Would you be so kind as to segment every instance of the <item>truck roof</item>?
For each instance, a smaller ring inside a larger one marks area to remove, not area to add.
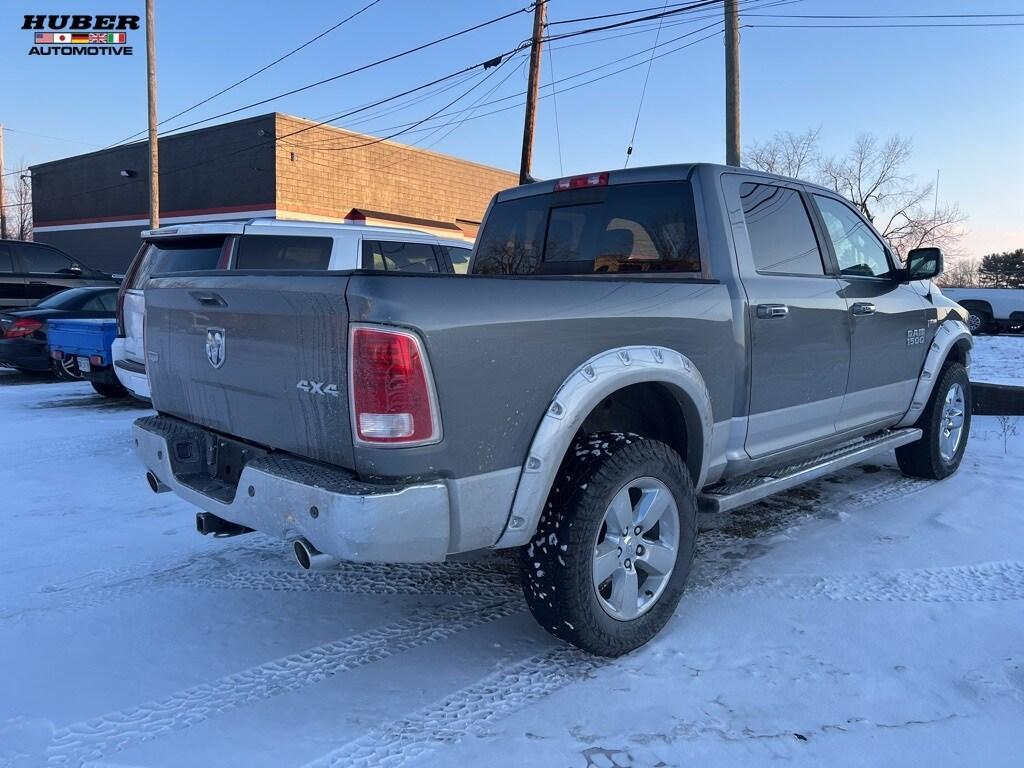
[[[576,174],[558,179],[544,180],[507,189],[496,194],[496,202],[554,192],[556,183],[561,179],[589,176],[601,173],[608,173],[608,185],[659,181],[688,180],[697,170],[708,171],[717,175],[740,172],[746,175],[758,176],[770,180],[798,183],[812,188],[835,194],[834,190],[830,190],[815,183],[752,169],[705,162],[695,163],[669,164],[590,172],[586,174]]]
[[[376,237],[428,241],[463,247],[472,247],[471,241],[434,234],[419,229],[350,223],[260,217],[247,220],[230,220],[190,223],[166,226],[142,231],[142,239],[227,234],[240,234],[243,230],[261,230],[288,229],[290,234],[294,234],[296,229],[308,230],[310,234],[320,234],[328,236],[345,233],[354,233]]]

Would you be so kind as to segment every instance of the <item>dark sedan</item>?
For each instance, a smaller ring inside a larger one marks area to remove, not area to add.
[[[9,311],[0,315],[0,366],[6,366],[27,372],[43,372],[51,370],[51,359],[49,354],[47,334],[48,321],[53,318],[115,318],[117,287],[83,287],[71,289],[52,295],[30,308]],[[77,376],[77,371],[57,370],[58,375]]]

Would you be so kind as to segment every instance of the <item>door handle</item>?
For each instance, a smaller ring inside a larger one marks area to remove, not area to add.
[[[211,293],[191,292],[191,296],[202,305],[207,306],[227,306],[227,302],[219,295],[215,293]]]
[[[875,314],[876,308],[874,304],[869,302],[857,302],[852,305],[850,310],[853,315],[860,316],[866,316]]]
[[[759,304],[756,308],[756,316],[760,319],[766,319],[783,318],[787,316],[789,312],[788,306],[783,304]]]

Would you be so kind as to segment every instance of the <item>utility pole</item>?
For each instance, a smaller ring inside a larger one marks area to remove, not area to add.
[[[154,0],[146,0],[146,33],[148,108],[149,164],[149,198],[150,228],[159,228],[159,160],[158,153],[156,60],[154,14]]]
[[[0,122],[0,239],[7,239],[7,219],[5,203],[5,188],[6,184],[4,175],[4,141],[3,124]]]
[[[732,166],[741,165],[740,134],[740,90],[739,27],[738,0],[724,0],[725,26],[725,68],[726,90],[726,164]]]
[[[531,179],[530,172],[532,160],[534,134],[536,119],[536,109],[539,87],[542,39],[545,22],[547,0],[535,0],[534,7],[534,17],[526,107],[525,114],[520,173],[520,184],[525,184]]]

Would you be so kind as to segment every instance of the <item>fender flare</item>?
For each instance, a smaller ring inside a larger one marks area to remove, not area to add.
[[[940,324],[933,338],[909,408],[897,427],[906,427],[915,424],[922,413],[928,402],[940,371],[954,346],[961,341],[966,341],[968,345],[967,362],[968,372],[970,367],[970,351],[973,347],[973,337],[965,324],[959,319],[947,319]]]
[[[526,544],[533,535],[562,460],[576,432],[593,409],[609,395],[627,386],[642,383],[659,383],[671,386],[697,416],[699,423],[686,425],[688,429],[700,429],[699,443],[702,447],[701,463],[695,487],[702,486],[707,473],[714,424],[710,398],[704,379],[692,361],[678,352],[664,347],[627,346],[608,350],[592,357],[577,368],[561,385],[549,405],[535,433],[522,470],[506,526],[494,547],[512,547]]]

